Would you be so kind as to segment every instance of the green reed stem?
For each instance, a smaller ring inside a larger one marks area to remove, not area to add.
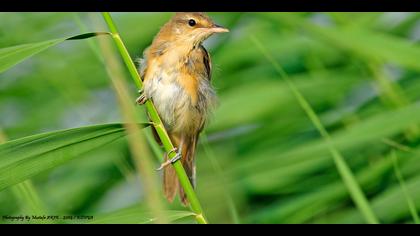
[[[394,168],[394,172],[397,178],[401,188],[403,194],[407,202],[408,207],[413,218],[414,223],[416,224],[420,224],[420,218],[417,212],[416,206],[406,187],[406,185],[398,164],[398,158],[396,153],[394,149],[391,154],[393,161]]]
[[[287,74],[279,64],[275,60],[272,56],[259,40],[255,37],[251,35],[251,39],[270,63],[274,66],[275,69],[286,83],[298,101],[300,105],[319,132],[327,145],[332,156],[337,169],[343,181],[349,192],[352,199],[368,223],[375,224],[379,222],[355,177],[345,160],[339,151],[334,145],[329,134],[321,122],[319,118],[309,103],[300,92],[294,84],[289,78]]]
[[[231,215],[233,223],[236,224],[241,224],[238,212],[233,200],[231,194],[227,185],[228,182],[224,175],[223,170],[221,166],[215,157],[215,155],[209,144],[206,133],[201,134],[201,142],[204,152],[211,163],[220,184],[225,190],[223,194],[226,200],[228,207],[228,209]]]
[[[138,75],[137,69],[126,48],[118,32],[117,28],[112,19],[111,15],[107,12],[103,12],[102,15],[109,28],[111,32],[112,37],[125,64],[132,78],[138,89],[143,89],[143,84],[139,74]],[[183,188],[188,199],[192,210],[196,214],[195,218],[199,224],[207,224],[207,221],[204,215],[201,205],[182,165],[181,162],[177,161],[173,165],[179,179],[180,183]],[[173,158],[176,154],[170,151],[174,149],[174,147],[168,135],[153,103],[148,99],[145,104],[148,113],[155,129],[156,129],[157,133],[163,144],[166,153],[169,153],[169,159]],[[163,162],[163,156],[162,159]]]

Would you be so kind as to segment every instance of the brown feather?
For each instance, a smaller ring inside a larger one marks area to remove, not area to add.
[[[182,157],[181,161],[187,175],[194,189],[196,184],[195,171],[195,154],[197,139],[196,137],[186,137],[181,144]],[[181,203],[185,206],[189,204],[187,197],[183,188],[181,186],[179,189],[179,193],[181,201]]]
[[[179,187],[179,183],[174,167],[170,165],[164,168],[163,179],[163,188],[164,194],[168,201],[172,202],[174,198],[175,197]],[[174,146],[178,147],[180,140],[181,139],[174,135],[170,135],[171,140],[174,145]],[[168,160],[168,156],[166,154],[164,162]]]
[[[200,48],[201,52],[202,50],[203,60],[203,65],[204,63],[206,73],[208,80],[211,80],[211,73],[212,69],[211,58],[209,54],[205,48],[201,45]]]
[[[170,166],[165,167],[163,175],[163,186],[164,194],[166,198],[169,202],[172,202],[175,197],[179,187],[179,182],[174,168],[172,165],[168,165]],[[165,161],[167,161],[168,157],[165,157]]]
[[[184,136],[181,138],[171,134],[171,138],[174,144],[174,145],[178,146],[182,156],[181,162],[186,173],[190,181],[195,189],[195,153],[197,142],[197,136],[192,137],[188,137]],[[164,169],[163,180],[164,193],[169,202],[172,202],[178,190],[180,197],[181,203],[185,206],[189,204],[185,193],[183,189],[180,184],[175,171],[171,164]],[[165,160],[167,160],[167,156]]]

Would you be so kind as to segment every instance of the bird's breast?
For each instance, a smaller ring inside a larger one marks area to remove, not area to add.
[[[193,134],[202,128],[211,106],[215,98],[214,92],[208,80],[204,80],[188,73],[181,68],[171,67],[160,67],[155,65],[155,67],[148,71],[148,77],[144,83],[144,90],[146,97],[151,98],[155,105],[157,110],[163,121],[166,128],[171,132],[189,133]]]

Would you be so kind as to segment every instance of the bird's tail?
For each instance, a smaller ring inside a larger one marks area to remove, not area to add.
[[[191,138],[186,138],[182,139],[179,145],[174,144],[179,147],[178,148],[182,155],[181,162],[192,185],[195,189],[195,151],[197,143],[197,137],[193,137]],[[164,193],[169,202],[172,202],[175,196],[177,191],[179,191],[180,199],[183,205],[188,205],[189,203],[184,190],[179,183],[178,178],[174,169],[172,165],[168,165],[164,170],[163,177],[163,183]]]

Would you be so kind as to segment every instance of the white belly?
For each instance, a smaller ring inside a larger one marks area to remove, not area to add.
[[[150,79],[145,81],[144,90],[146,97],[152,100],[165,126],[169,131],[182,133],[189,132],[195,132],[203,122],[203,114],[196,107],[192,105],[190,97],[185,92],[181,86],[173,80],[169,79]]]
[[[164,70],[157,68],[150,68],[150,71],[156,71],[144,82],[144,92],[146,97],[152,100],[165,126],[170,132],[189,133],[195,133],[202,128],[208,113],[215,106],[216,97],[208,79],[204,78],[200,79],[199,82],[197,94],[198,100],[196,104],[192,104],[191,98],[177,81],[179,79],[175,69],[169,71],[171,72],[169,73],[160,72]]]

